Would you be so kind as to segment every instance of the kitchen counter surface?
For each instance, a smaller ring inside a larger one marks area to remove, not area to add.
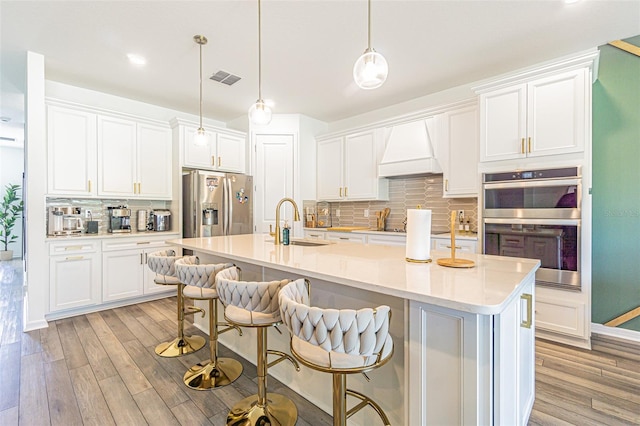
[[[328,228],[309,228],[305,227],[304,230],[309,231],[334,232],[350,232],[356,234],[367,234],[390,235],[397,235],[406,236],[406,232],[387,231],[367,230],[339,231],[334,229]],[[456,233],[456,239],[478,241],[478,234],[475,232],[471,232],[467,233],[465,232],[463,233]],[[435,232],[437,233],[432,233],[431,237],[440,238],[450,238],[450,232]]]
[[[400,247],[351,243],[327,244],[316,246],[283,245],[275,246],[271,237],[263,234],[242,235],[168,240],[169,244],[175,244],[194,251],[214,255],[235,261],[244,262],[308,277],[333,282],[351,287],[466,312],[486,315],[500,313],[515,296],[523,283],[532,279],[540,264],[538,260],[461,253],[458,257],[476,261],[476,267],[468,269],[458,269],[439,266],[435,261],[439,258],[449,258],[450,252],[432,251],[433,262],[425,264],[405,262],[405,247]]]
[[[141,238],[156,237],[175,238],[179,236],[179,232],[165,231],[158,232],[154,231],[147,231],[145,232],[117,233],[102,233],[90,234],[84,233],[72,235],[48,236],[45,239],[46,242],[65,242],[78,240],[99,239],[126,238]]]

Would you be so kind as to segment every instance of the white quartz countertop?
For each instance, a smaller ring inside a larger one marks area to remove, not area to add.
[[[433,262],[424,264],[405,262],[405,247],[342,242],[316,246],[282,245],[274,246],[272,237],[264,234],[248,234],[244,235],[169,240],[168,242],[199,252],[215,255],[234,261],[245,262],[308,277],[313,282],[314,278],[365,290],[466,312],[486,315],[500,313],[515,296],[520,286],[533,277],[540,264],[539,260],[461,253],[458,257],[476,261],[476,267],[467,269],[448,268],[436,264],[437,258],[450,258],[450,252],[431,251]]]
[[[135,231],[128,233],[96,233],[94,234],[84,233],[68,235],[48,236],[45,239],[46,242],[67,242],[76,240],[99,239],[135,238],[147,238],[151,237],[166,238],[175,238],[181,235],[177,232],[167,231],[147,231],[141,232]]]

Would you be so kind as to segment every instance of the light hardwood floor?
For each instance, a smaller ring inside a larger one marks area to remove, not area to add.
[[[153,350],[157,343],[173,338],[176,332],[175,297],[51,322],[47,329],[22,333],[22,278],[20,262],[0,262],[0,425],[171,425],[224,425],[228,410],[235,402],[256,392],[255,367],[243,358],[244,374],[232,385],[212,391],[198,392],[185,387],[181,380],[186,368],[206,357],[205,350],[180,358],[170,359],[157,357]],[[640,424],[640,345],[594,337],[593,352],[539,340],[536,345],[536,400],[529,425],[601,425]],[[292,397],[299,411],[298,425],[332,425],[331,417],[270,377],[269,389]],[[204,335],[189,323],[187,333]],[[237,356],[221,346],[222,356]]]

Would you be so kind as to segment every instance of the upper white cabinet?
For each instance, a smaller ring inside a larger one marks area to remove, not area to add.
[[[378,178],[377,167],[384,146],[382,128],[366,131],[317,141],[317,199],[329,201],[366,200],[388,200],[388,180]]]
[[[443,113],[438,116],[439,129],[438,133],[437,156],[443,171],[443,197],[448,198],[477,197],[479,189],[478,162],[478,117],[477,104],[460,107]]]
[[[588,121],[590,92],[589,68],[578,68],[522,83],[485,92],[480,94],[480,139],[481,145],[480,162],[580,152],[584,150],[587,130],[585,128]]]
[[[172,141],[169,127],[149,120],[122,117],[96,112],[88,108],[59,105],[55,103],[47,106],[48,174],[48,194],[87,197],[116,197],[158,199],[172,199]]]
[[[135,121],[106,116],[98,116],[98,170],[99,180],[98,195],[134,198],[171,199],[172,190],[171,185],[172,168],[171,151],[171,138],[169,129]]]
[[[67,108],[59,106],[47,105],[47,144],[48,174],[48,194],[83,196],[94,196],[96,192],[97,170],[96,166],[97,152],[96,125],[96,114],[80,110]]]
[[[231,172],[244,173],[246,169],[245,149],[246,143],[246,139],[245,135],[239,132],[227,131],[215,131],[207,130],[205,131],[208,137],[208,143],[203,146],[194,144],[194,138],[197,128],[192,126],[180,126],[180,132],[182,133],[184,154],[183,166],[186,167]]]

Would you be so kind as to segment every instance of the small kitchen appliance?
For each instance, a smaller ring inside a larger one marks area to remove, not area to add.
[[[83,223],[79,207],[63,206],[59,206],[55,207],[49,207],[48,220],[48,235],[54,236],[80,234],[83,230]]]
[[[168,210],[152,210],[150,218],[151,230],[160,232],[165,231],[171,231],[171,212]]]
[[[109,222],[109,226],[108,233],[130,233],[131,229],[130,222],[131,210],[125,206],[118,206],[116,207],[108,207]]]
[[[146,231],[149,229],[148,222],[149,222],[148,211],[146,210],[138,210],[137,213],[137,231],[142,232]]]

